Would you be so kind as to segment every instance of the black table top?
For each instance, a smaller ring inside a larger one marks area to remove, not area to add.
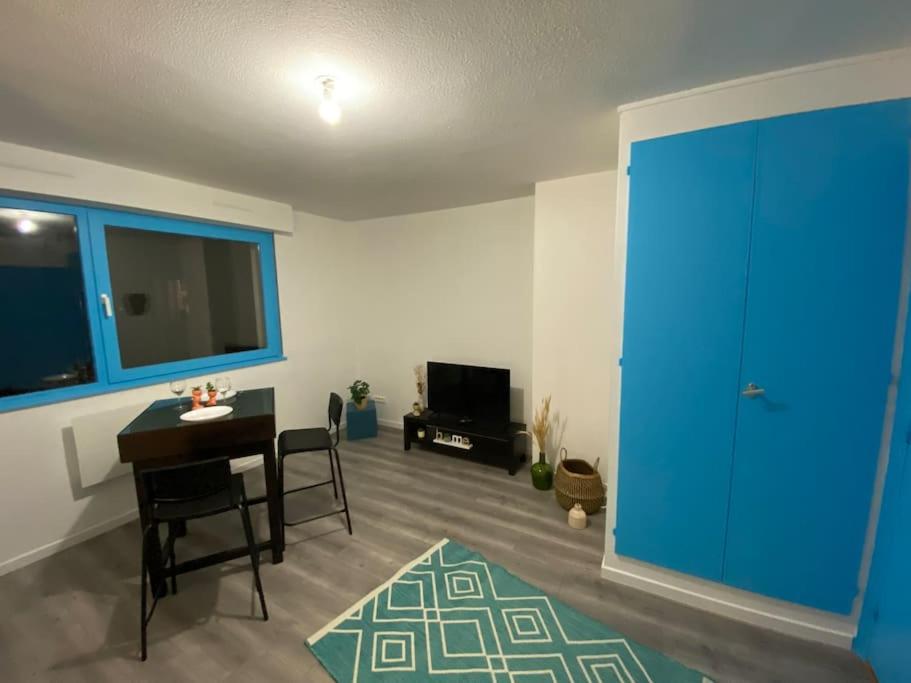
[[[213,421],[193,422],[181,421],[179,415],[190,410],[191,400],[186,398],[182,400],[178,411],[178,399],[163,399],[155,401],[119,433],[118,437],[178,428],[185,429],[257,417],[274,417],[274,390],[271,387],[239,391],[235,397],[219,402],[218,405],[228,405],[234,409],[231,414]]]

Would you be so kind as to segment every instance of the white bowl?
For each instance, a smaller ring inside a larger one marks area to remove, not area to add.
[[[212,407],[204,407],[199,409],[186,412],[180,415],[181,421],[193,422],[213,420],[228,415],[233,412],[233,406],[214,406]]]

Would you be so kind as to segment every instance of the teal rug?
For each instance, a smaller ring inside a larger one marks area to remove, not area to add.
[[[482,556],[454,542],[443,540],[311,637],[306,643],[323,666],[339,683],[372,683],[444,681],[451,683],[712,683],[708,678],[651,649],[641,646],[543,593]]]

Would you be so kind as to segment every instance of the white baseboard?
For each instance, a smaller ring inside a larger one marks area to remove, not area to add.
[[[404,427],[403,421],[401,418],[397,420],[391,419],[378,418],[377,422],[381,426],[387,427],[403,431]]]
[[[706,611],[800,638],[823,643],[850,650],[857,630],[856,621],[851,618],[768,598],[718,584],[668,572],[645,564],[614,556],[609,561],[606,555],[601,569],[603,578]]]
[[[0,576],[1,576],[55,554],[89,539],[99,535],[138,518],[138,511],[134,509],[117,516],[61,538],[7,560],[0,563]]]

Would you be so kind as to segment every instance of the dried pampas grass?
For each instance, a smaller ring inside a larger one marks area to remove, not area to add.
[[[426,368],[423,364],[414,366],[414,372],[416,387],[419,398],[423,399],[426,386]]]
[[[542,399],[541,406],[535,410],[534,418],[530,435],[533,436],[540,452],[546,453],[546,443],[550,428],[550,414],[551,396],[547,395]],[[524,432],[526,435],[530,432]]]

